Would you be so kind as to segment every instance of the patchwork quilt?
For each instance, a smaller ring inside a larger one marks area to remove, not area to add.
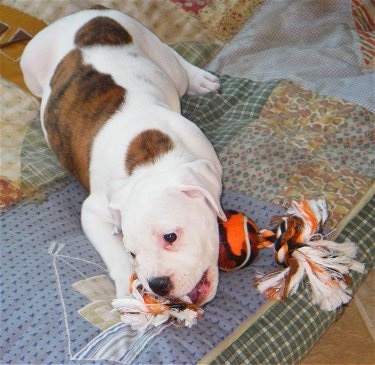
[[[217,95],[185,96],[181,99],[182,113],[200,127],[215,147],[224,168],[223,207],[244,212],[264,228],[270,228],[271,217],[284,211],[283,205],[292,199],[324,197],[328,202],[330,215],[325,228],[339,242],[349,239],[358,245],[358,260],[365,263],[367,271],[374,267],[374,245],[375,99],[374,4],[365,0],[300,1],[258,0],[101,0],[101,4],[126,12],[146,25],[189,61],[219,75],[223,92]],[[310,303],[308,284],[282,303],[267,301],[252,285],[256,275],[276,270],[272,250],[262,250],[255,262],[247,268],[222,274],[217,297],[205,307],[204,315],[193,328],[167,327],[154,329],[143,335],[129,331],[109,308],[113,293],[113,285],[100,258],[83,234],[80,225],[80,206],[87,194],[62,168],[44,141],[39,120],[39,101],[30,94],[23,82],[18,63],[24,47],[37,32],[56,19],[99,3],[91,0],[53,2],[45,0],[3,0],[0,6],[1,109],[0,170],[1,248],[0,286],[1,306],[0,358],[2,363],[255,363],[298,363],[330,325],[341,315],[343,308],[328,313]],[[366,276],[352,272],[350,276],[354,292]]]

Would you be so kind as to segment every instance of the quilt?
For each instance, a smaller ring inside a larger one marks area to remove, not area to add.
[[[326,227],[339,242],[349,239],[358,244],[358,260],[366,263],[367,271],[374,267],[373,229],[374,225],[375,97],[373,3],[365,0],[301,1],[277,0],[136,0],[102,0],[102,4],[125,12],[144,23],[188,60],[217,74],[221,81],[222,93],[217,95],[185,96],[181,99],[182,113],[200,127],[213,144],[223,165],[223,207],[243,211],[263,228],[269,227],[271,217],[283,211],[283,205],[292,199],[325,197],[331,213]],[[284,302],[269,302],[258,293],[251,284],[258,272],[269,272],[276,269],[272,252],[265,250],[249,268],[222,274],[217,298],[206,307],[203,319],[190,329],[169,327],[161,331],[150,331],[147,338],[133,339],[136,345],[127,353],[116,352],[125,330],[105,307],[113,294],[103,263],[84,236],[79,225],[80,205],[87,193],[64,171],[49,149],[43,138],[38,114],[39,102],[26,89],[17,63],[27,41],[47,24],[60,17],[98,3],[90,0],[49,2],[45,0],[4,0],[0,5],[1,116],[0,165],[1,251],[1,337],[0,358],[3,363],[73,363],[77,362],[168,363],[298,363],[342,311],[325,312],[310,303],[306,286]],[[79,289],[80,282],[91,278],[100,282],[102,293],[96,296]],[[96,301],[102,301],[95,310],[99,318],[88,318],[84,308]],[[351,275],[353,289],[357,289],[366,276],[355,273]],[[111,338],[111,347],[102,345]]]

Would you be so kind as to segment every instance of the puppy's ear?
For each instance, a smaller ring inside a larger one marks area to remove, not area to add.
[[[188,196],[192,198],[198,198],[203,196],[219,218],[223,221],[227,221],[227,217],[223,211],[219,200],[214,197],[210,192],[203,188],[197,185],[182,185],[178,188]]]
[[[214,211],[221,220],[226,221],[227,219],[225,214],[222,209],[220,199],[222,190],[221,179],[221,172],[211,161],[205,160],[198,160],[190,163],[181,170],[182,175],[181,178],[181,182],[178,188],[183,192],[190,197],[195,198],[203,196]]]

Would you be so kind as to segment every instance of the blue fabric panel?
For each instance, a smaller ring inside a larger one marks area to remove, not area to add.
[[[87,193],[74,181],[70,181],[63,190],[52,192],[45,202],[40,203],[24,202],[13,209],[1,214],[1,267],[0,274],[1,332],[0,357],[1,363],[34,363],[47,364],[75,363],[70,358],[101,332],[80,316],[77,311],[88,303],[86,298],[71,288],[73,283],[84,278],[105,273],[101,259],[82,232],[80,224],[80,207]],[[140,364],[153,363],[195,363],[227,336],[248,317],[256,312],[265,300],[252,285],[256,272],[268,272],[276,268],[271,248],[261,251],[258,257],[250,267],[236,271],[221,274],[217,297],[206,306],[204,315],[193,328],[168,327],[160,334],[152,339],[135,361]],[[283,212],[282,208],[227,191],[223,196],[223,205],[225,209],[235,209],[243,212],[253,219],[263,228],[269,227],[270,216]],[[52,243],[56,244],[55,249],[64,245],[57,258],[48,253]],[[59,272],[60,283],[57,283],[55,268]],[[70,257],[81,258],[87,261],[74,260]],[[91,261],[102,266],[90,264]]]

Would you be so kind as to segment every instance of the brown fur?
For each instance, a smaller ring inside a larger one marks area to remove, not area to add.
[[[59,159],[63,166],[75,176],[85,188],[89,190],[89,175],[90,155],[93,139],[99,130],[106,122],[120,107],[125,100],[125,89],[114,82],[111,76],[97,72],[92,66],[83,64],[82,55],[80,49],[75,49],[65,56],[57,67],[54,75],[50,82],[51,92],[44,114],[44,124],[48,134],[48,140],[52,149]]]
[[[151,129],[153,130],[147,130],[139,134],[130,144],[126,155],[125,166],[126,170],[129,175],[133,172],[135,168],[141,165],[152,163],[156,162],[157,158],[171,150],[174,146],[173,142],[169,136],[157,130]]]
[[[95,5],[89,8],[91,10],[110,10],[110,9],[100,4],[96,4],[98,5]]]
[[[86,47],[99,45],[116,46],[126,45],[127,44],[132,43],[132,38],[130,34],[123,28],[123,26],[111,18],[102,16],[99,16],[89,21],[83,26],[80,28],[75,37],[75,44],[79,47]]]

